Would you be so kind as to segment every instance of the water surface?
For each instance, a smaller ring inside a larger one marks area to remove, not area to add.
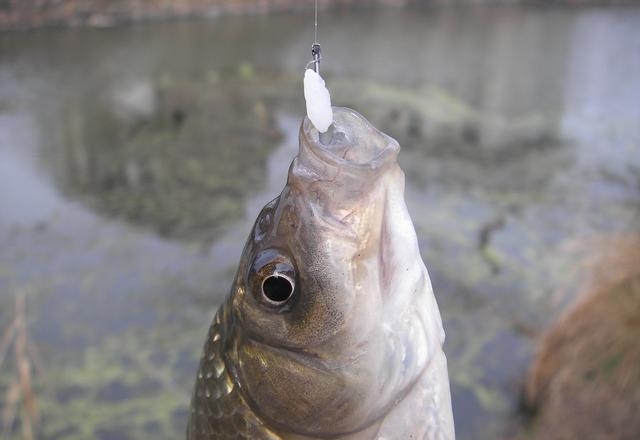
[[[261,206],[279,193],[297,146],[297,131],[303,112],[301,80],[313,34],[309,16],[272,16],[169,23],[96,30],[62,30],[0,35],[0,328],[12,322],[14,295],[27,294],[29,327],[45,367],[36,373],[35,387],[42,416],[41,439],[181,438],[184,431],[188,400],[198,357],[212,315],[227,293],[247,233]],[[577,9],[502,8],[371,11],[320,16],[323,68],[335,104],[353,107],[401,142],[400,162],[407,174],[407,199],[445,323],[458,439],[494,439],[507,435],[516,419],[521,386],[538,336],[574,294],[581,278],[580,266],[589,238],[638,229],[640,212],[640,10],[636,8]],[[0,369],[0,396],[14,378],[11,355]]]

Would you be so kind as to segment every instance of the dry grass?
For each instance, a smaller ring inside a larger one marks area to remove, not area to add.
[[[638,440],[640,434],[640,235],[629,235],[604,238],[585,245],[586,254],[584,265],[590,275],[583,285],[582,294],[574,306],[570,308],[544,337],[526,386],[526,403],[534,412],[529,431],[519,437],[524,439],[591,440]]]
[[[33,440],[35,436],[35,431],[38,425],[39,417],[36,399],[32,384],[34,369],[42,370],[42,366],[36,345],[29,336],[26,311],[26,293],[20,293],[15,298],[15,312],[13,320],[0,339],[0,367],[2,367],[6,359],[10,358],[13,362],[12,380],[6,391],[0,416],[2,426],[3,436],[8,436],[15,424],[16,420],[20,421],[23,440]]]

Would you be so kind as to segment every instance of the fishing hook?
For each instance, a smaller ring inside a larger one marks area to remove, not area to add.
[[[321,58],[321,47],[319,43],[314,43],[311,50],[312,56],[312,60],[307,64],[306,69],[312,68],[315,72],[319,74],[319,66]]]
[[[320,45],[317,40],[318,22],[318,0],[315,0],[315,7],[314,30],[314,43],[311,50],[312,56],[312,60],[307,64],[306,69],[312,68],[315,72],[319,74],[319,66],[321,58],[321,49]]]

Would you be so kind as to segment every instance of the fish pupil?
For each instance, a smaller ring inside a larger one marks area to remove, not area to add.
[[[293,284],[289,279],[283,276],[276,275],[272,275],[265,278],[262,284],[262,291],[264,296],[270,301],[276,303],[282,303],[288,300],[291,296],[293,292]]]

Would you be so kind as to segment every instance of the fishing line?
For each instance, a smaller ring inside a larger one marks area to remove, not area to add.
[[[317,39],[318,23],[318,0],[315,0],[315,20],[314,27],[315,31],[314,32],[314,43],[316,44],[318,43]]]
[[[320,45],[317,40],[318,28],[318,0],[315,0],[314,28],[314,41],[311,52],[312,54],[312,60],[307,64],[307,68],[312,68],[315,72],[319,74],[319,67],[321,56],[321,49]]]

